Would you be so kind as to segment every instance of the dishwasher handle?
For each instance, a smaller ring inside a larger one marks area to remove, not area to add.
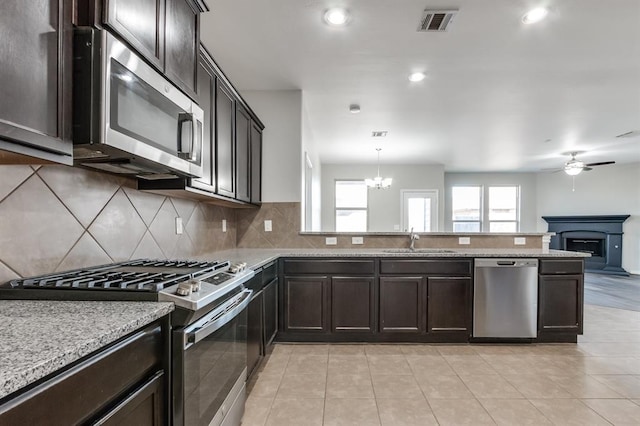
[[[475,268],[484,268],[488,267],[499,268],[510,268],[533,267],[538,268],[538,259],[524,258],[497,258],[476,258],[474,260]]]

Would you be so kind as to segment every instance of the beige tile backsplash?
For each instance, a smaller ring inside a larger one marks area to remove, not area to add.
[[[264,203],[260,209],[232,209],[186,199],[174,198],[138,191],[133,180],[66,166],[0,165],[0,283],[11,279],[136,258],[188,258],[219,250],[237,248],[327,248],[324,235],[300,234],[300,202]],[[329,248],[405,248],[408,244],[407,236],[365,235],[363,245],[351,245],[351,235],[337,235],[337,245]],[[513,237],[506,236],[472,237],[472,245],[460,248],[482,248],[513,247]],[[423,236],[415,247],[436,248],[458,248],[456,236]],[[541,248],[541,237],[527,237],[527,244],[519,248]],[[175,234],[175,217],[182,217],[185,232],[181,235]],[[272,220],[273,231],[265,233],[264,220]],[[227,220],[227,232],[222,231],[222,219]]]
[[[0,282],[23,276],[30,276],[136,258],[188,258],[212,251],[234,248],[236,244],[236,214],[234,210],[213,205],[141,192],[134,189],[135,185],[133,181],[115,176],[64,166],[45,166],[41,167],[0,165]],[[183,218],[184,232],[180,236],[175,233],[175,217]],[[222,233],[222,219],[227,219],[227,233]]]

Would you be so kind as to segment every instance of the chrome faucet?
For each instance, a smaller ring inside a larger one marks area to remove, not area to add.
[[[415,241],[419,239],[420,238],[418,234],[414,233],[413,230],[414,229],[412,226],[410,233],[410,244],[409,249],[410,251],[414,251],[415,249],[414,244],[415,246]]]

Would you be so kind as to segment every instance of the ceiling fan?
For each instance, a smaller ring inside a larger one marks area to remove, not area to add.
[[[585,163],[577,159],[576,160],[576,156],[582,152],[571,152],[566,154],[571,156],[571,159],[565,163],[563,168],[559,169],[551,169],[556,172],[563,170],[566,174],[571,176],[575,176],[579,174],[583,171],[590,171],[593,167],[598,166],[604,165],[615,164],[615,161],[610,161],[591,163]]]

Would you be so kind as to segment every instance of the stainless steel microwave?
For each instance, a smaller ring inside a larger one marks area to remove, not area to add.
[[[74,37],[73,126],[74,164],[113,173],[152,179],[183,176],[192,177],[202,177],[203,110],[192,100],[178,89],[127,46],[107,31],[86,27],[75,29]]]

